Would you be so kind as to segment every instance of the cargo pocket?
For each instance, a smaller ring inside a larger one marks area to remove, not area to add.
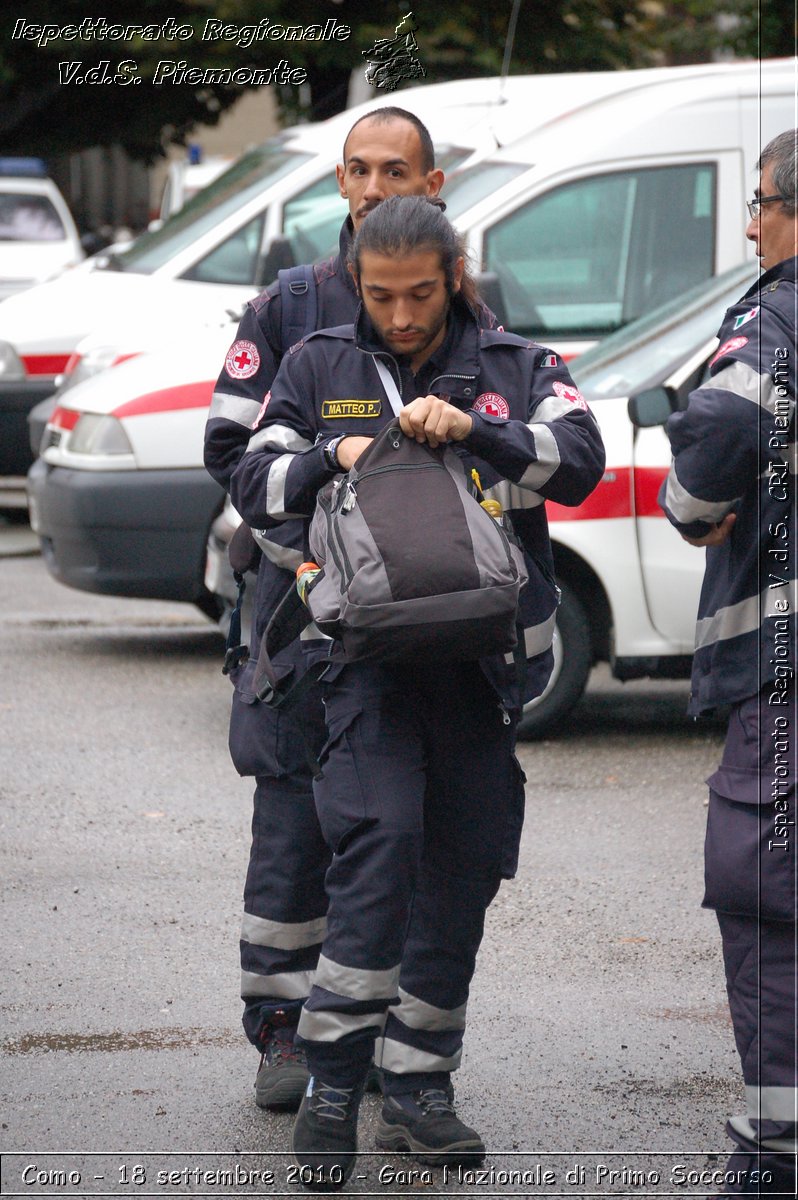
[[[780,810],[773,801],[763,802],[756,789],[747,789],[745,799],[733,798],[723,793],[731,790],[722,767],[708,781],[710,788],[709,809],[705,845],[705,893],[703,905],[726,913],[780,921],[796,921],[796,849],[794,828],[789,828],[787,837],[776,819]],[[794,812],[792,796],[789,801],[789,813]]]
[[[705,906],[735,915],[760,917],[769,920],[792,921],[796,920],[795,765],[791,736],[782,740],[776,720],[764,694],[747,698],[732,710],[721,764],[707,782],[711,788],[705,849]]]
[[[314,793],[319,821],[326,843],[336,853],[341,853],[352,835],[368,818],[368,787],[363,785],[360,772],[364,769],[363,757],[359,753],[361,737],[358,726],[363,710],[353,709],[328,719],[328,736],[319,756],[319,772],[313,782]]]
[[[512,879],[517,871],[525,808],[525,790],[526,776],[517,757],[513,754],[511,767],[513,780],[511,794],[508,799],[508,807],[502,851],[501,870],[501,878]]]
[[[257,661],[252,660],[230,673],[234,688],[228,742],[233,765],[240,775],[280,778],[305,771],[310,775],[305,756],[301,730],[289,715],[259,701],[253,690],[253,682]]]

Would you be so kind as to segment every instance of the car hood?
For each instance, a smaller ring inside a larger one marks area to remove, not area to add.
[[[29,354],[71,354],[82,339],[95,330],[115,331],[115,342],[130,342],[132,350],[140,351],[149,345],[148,336],[160,346],[164,329],[179,322],[182,327],[195,320],[199,326],[216,316],[221,320],[228,309],[239,310],[257,291],[251,286],[205,284],[104,270],[78,271],[64,274],[49,282],[32,287],[4,301],[0,307],[0,340],[10,342],[21,356]]]
[[[60,394],[57,399],[60,407],[76,411],[109,414],[122,417],[175,410],[185,406],[185,397],[195,393],[198,386],[207,387],[207,405],[228,348],[235,339],[236,327],[233,321],[223,324],[201,326],[195,329],[192,337],[176,339],[158,351],[143,353],[125,362],[100,372]]]

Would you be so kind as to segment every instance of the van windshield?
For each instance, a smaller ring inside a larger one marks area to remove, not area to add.
[[[13,192],[0,195],[0,241],[14,241],[47,242],[66,239],[66,231],[51,201],[46,196]]]
[[[484,161],[459,171],[454,171],[451,175],[447,174],[442,196],[446,203],[446,213],[451,221],[525,171],[529,170],[528,164],[512,162],[492,162]]]
[[[109,256],[101,265],[108,269],[147,274],[152,273],[189,245],[289,172],[311,160],[311,155],[288,149],[280,138],[275,138],[247,153],[207,187],[198,192],[182,209],[171,217],[158,229],[142,234],[128,250]]]
[[[743,263],[712,279],[704,282],[603,340],[599,345],[573,361],[572,372],[580,388],[591,401],[606,397],[631,396],[651,385],[661,383],[689,357],[717,333],[725,311],[754,281],[758,270],[754,264]]]
[[[335,176],[332,171],[286,201],[283,213],[283,231],[293,263],[312,262],[337,252],[340,229],[347,211],[345,202],[341,199]],[[457,165],[469,159],[470,151],[462,147],[436,145],[436,163],[446,176],[442,197],[445,201],[447,215],[451,220],[528,168],[524,164],[482,162],[460,171]]]

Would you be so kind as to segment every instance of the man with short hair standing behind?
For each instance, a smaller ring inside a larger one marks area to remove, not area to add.
[[[798,1093],[796,1089],[796,745],[798,730],[796,703],[796,407],[798,300],[798,213],[796,209],[797,130],[774,137],[759,157],[760,182],[752,202],[746,236],[755,244],[764,274],[726,315],[708,381],[691,394],[686,411],[673,414],[667,426],[675,461],[659,498],[668,517],[690,544],[706,548],[706,571],[700,600],[689,712],[696,715],[732,706],[721,765],[711,777],[705,856],[705,906],[716,910],[722,938],[730,1009],[746,1087],[747,1115],[731,1119],[726,1129],[738,1148],[723,1171],[723,1195],[795,1195]]]

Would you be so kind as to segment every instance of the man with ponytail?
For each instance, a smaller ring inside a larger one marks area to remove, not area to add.
[[[481,327],[461,242],[440,207],[423,197],[393,196],[366,215],[353,242],[348,265],[361,300],[355,323],[311,334],[282,361],[260,429],[259,444],[243,457],[231,480],[232,500],[246,521],[259,528],[313,513],[319,488],[352,466],[380,430],[397,419],[404,435],[434,447],[449,442],[461,456],[467,474],[476,469],[486,496],[500,502],[525,550],[530,581],[521,591],[520,612],[528,671],[523,695],[512,654],[441,663],[348,661],[339,643],[304,638],[307,655],[329,659],[322,678],[328,736],[313,787],[320,824],[333,858],[325,880],[329,903],[326,931],[312,989],[300,1016],[297,1036],[312,1075],[294,1126],[292,1148],[309,1187],[330,1191],[343,1185],[355,1166],[358,1107],[372,1056],[383,1071],[383,1108],[377,1129],[378,1148],[409,1151],[426,1164],[478,1163],[485,1155],[483,1140],[456,1113],[451,1075],[460,1064],[468,994],[488,905],[517,866],[524,802],[523,777],[513,752],[520,705],[544,689],[552,666],[551,644],[557,601],[544,501],[579,505],[601,479],[605,457],[597,425],[558,355],[519,336]]]

